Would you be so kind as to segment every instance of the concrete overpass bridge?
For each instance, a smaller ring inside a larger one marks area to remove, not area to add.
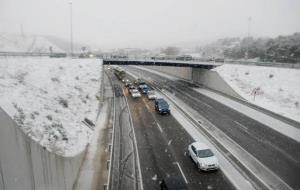
[[[232,96],[239,98],[243,98],[234,91],[218,73],[218,72],[213,69],[224,64],[225,63],[215,62],[206,62],[192,61],[170,60],[164,60],[142,59],[113,59],[109,58],[107,59],[103,59],[103,65],[136,66],[143,66],[139,68],[142,68],[154,70],[178,77],[182,79],[190,81],[196,83],[200,85],[220,92],[227,95]]]
[[[106,65],[127,65],[146,66],[157,66],[176,67],[183,67],[194,68],[207,69],[209,70],[221,65],[222,65],[222,63],[208,62],[189,61],[173,60],[161,60],[143,59],[103,59],[103,64]]]

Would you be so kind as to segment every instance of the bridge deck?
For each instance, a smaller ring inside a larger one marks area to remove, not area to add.
[[[223,64],[224,63],[206,62],[189,61],[173,60],[145,60],[141,60],[135,59],[137,60],[131,59],[104,59],[103,62],[104,65],[135,65],[154,66],[165,66],[184,67],[200,68],[205,69],[212,69]]]

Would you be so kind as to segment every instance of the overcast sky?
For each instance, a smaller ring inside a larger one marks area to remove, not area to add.
[[[124,47],[157,47],[185,42],[205,42],[224,37],[243,37],[247,35],[248,18],[251,17],[250,34],[255,37],[266,36],[274,37],[278,35],[285,35],[300,31],[300,0],[74,0],[70,1],[64,0],[0,0],[0,32],[11,32],[20,33],[22,24],[25,34],[38,34],[58,36],[69,39],[70,29],[70,11],[69,2],[73,3],[73,29],[74,41],[80,42],[98,44],[101,48]]]

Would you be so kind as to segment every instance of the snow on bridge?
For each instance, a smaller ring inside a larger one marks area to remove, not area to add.
[[[192,61],[172,60],[161,60],[143,59],[104,59],[103,62],[104,65],[138,65],[143,66],[141,65],[148,66],[164,66],[183,67],[187,67],[198,68],[207,69],[209,70],[221,65],[224,63],[210,62],[204,62]]]

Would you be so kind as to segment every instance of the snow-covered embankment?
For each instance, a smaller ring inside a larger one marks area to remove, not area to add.
[[[99,60],[60,59],[38,58],[5,58],[0,60],[0,94],[1,120],[0,135],[1,175],[0,185],[7,188],[18,189],[46,189],[71,189],[83,159],[87,143],[91,140],[92,130],[81,122],[86,118],[94,122],[96,118],[99,105],[98,103],[100,84],[101,70],[102,66]]]
[[[250,102],[254,104],[286,117],[290,118],[296,121],[300,122],[300,83],[299,85],[300,77],[300,69],[279,68],[273,67],[254,66],[246,65],[239,65],[225,64],[225,65],[218,67],[214,69],[224,80],[228,84],[240,95],[245,99]]]

